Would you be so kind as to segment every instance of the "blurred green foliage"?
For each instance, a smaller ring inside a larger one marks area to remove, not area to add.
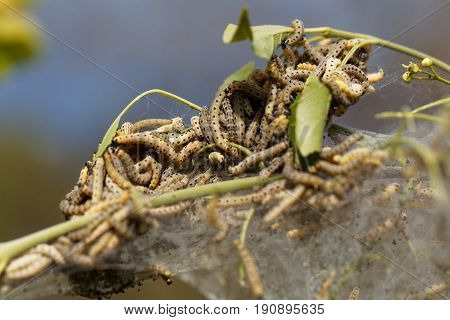
[[[16,65],[28,60],[34,56],[35,56],[39,48],[38,41],[38,36],[36,28],[29,22],[11,9],[12,8],[20,12],[24,12],[25,14],[32,1],[30,0],[3,0],[0,4],[0,79],[6,76]]]

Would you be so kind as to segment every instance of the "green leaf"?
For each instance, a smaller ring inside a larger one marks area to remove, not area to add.
[[[255,67],[255,61],[251,61],[230,75],[224,80],[220,86],[216,95],[220,92],[226,87],[234,81],[243,81],[248,79],[248,78],[252,73]]]
[[[310,76],[307,80],[302,94],[298,95],[291,105],[291,115],[289,121],[289,135],[290,141],[302,163],[303,164],[311,162],[314,158],[321,150],[323,146],[323,136],[330,106],[331,100],[331,95],[327,87],[321,83],[319,79],[315,76]]]
[[[246,40],[252,40],[252,34],[251,25],[249,19],[248,10],[247,6],[243,6],[241,10],[239,21],[237,26],[230,24],[227,26],[225,31],[223,35],[223,43],[229,43],[236,42]]]
[[[250,24],[248,16],[248,11],[247,7],[243,7],[238,25],[232,24],[228,24],[223,33],[223,42],[228,44],[229,43],[247,40],[252,40],[252,49],[255,54],[256,55],[265,59],[269,60],[277,48],[286,36],[294,30],[290,27],[278,25],[263,25],[250,27]]]
[[[270,59],[277,48],[286,37],[292,32],[292,28],[284,26],[276,25],[264,25],[252,27],[253,36],[252,47],[254,54],[267,60]]]

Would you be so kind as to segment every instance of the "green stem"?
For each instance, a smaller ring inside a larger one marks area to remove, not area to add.
[[[412,114],[415,114],[423,111],[434,107],[440,105],[447,103],[450,103],[450,97],[446,98],[440,99],[430,103],[417,108],[411,111]]]
[[[251,188],[254,186],[266,184],[281,179],[283,175],[278,175],[263,179],[259,177],[254,177],[231,180],[180,190],[153,197],[142,197],[142,201],[153,207],[173,204],[177,202],[210,195],[218,195],[230,192]],[[0,244],[0,276],[4,269],[11,259],[30,249],[38,244],[48,242],[62,235],[86,226],[98,216],[94,214],[89,214],[76,219],[70,220],[14,240]]]
[[[4,269],[11,259],[30,249],[38,244],[47,242],[59,236],[86,226],[96,218],[96,215],[86,215],[85,216],[67,221],[39,231],[20,238],[3,243],[0,246],[0,276]]]
[[[153,94],[160,94],[167,97],[171,98],[186,105],[190,108],[197,111],[201,111],[201,107],[187,100],[169,92],[163,90],[157,89],[152,89],[142,93],[132,100],[122,111],[110,126],[100,144],[97,152],[95,158],[100,157],[108,147],[111,143],[115,135],[119,125],[119,123],[123,115],[137,102],[144,97]]]
[[[447,122],[443,119],[432,115],[418,113],[390,112],[382,112],[384,113],[380,113],[375,116],[378,119],[394,118],[407,119],[412,119],[414,118],[423,120],[437,123],[441,124],[445,124]]]
[[[374,41],[373,43],[377,45],[382,47],[386,47],[399,52],[421,59],[428,58],[432,59],[435,66],[448,73],[450,73],[450,65],[449,65],[442,61],[417,50],[399,44],[366,34],[349,32],[344,30],[337,29],[329,27],[320,27],[316,28],[306,28],[304,33],[321,35],[325,37],[338,37],[348,39],[358,38],[365,39],[370,39]]]
[[[247,156],[249,156],[253,154],[253,152],[245,147],[241,145],[237,144],[227,141],[227,144],[233,147],[234,147],[245,154]],[[259,165],[259,167],[261,170],[265,168],[265,166],[263,162],[260,162]]]
[[[178,202],[200,197],[212,195],[220,195],[228,192],[232,192],[250,188],[254,186],[263,185],[278,180],[282,179],[283,175],[276,175],[268,178],[252,177],[239,179],[235,179],[221,182],[208,184],[196,187],[179,190],[156,196],[146,196],[146,205],[154,207],[165,205],[170,205]]]
[[[364,40],[360,40],[358,44],[354,45],[352,48],[346,55],[342,61],[340,65],[345,65],[348,61],[358,49],[368,44],[372,44],[376,43],[377,40],[375,39],[368,39]]]

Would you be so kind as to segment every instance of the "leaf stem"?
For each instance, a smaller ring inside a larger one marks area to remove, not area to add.
[[[187,100],[169,92],[163,90],[157,89],[152,89],[142,93],[133,99],[122,111],[117,117],[111,125],[107,131],[100,144],[97,152],[95,158],[101,157],[103,153],[111,143],[114,137],[119,125],[120,120],[125,113],[137,102],[144,97],[153,94],[160,94],[178,101],[186,105],[190,108],[197,111],[201,111],[201,107]]]
[[[430,103],[417,108],[411,111],[412,114],[415,114],[423,111],[445,103],[450,103],[450,97],[446,98],[440,99]]]
[[[386,47],[393,50],[421,59],[428,58],[432,59],[435,66],[448,73],[450,73],[450,65],[436,58],[430,56],[424,53],[406,46],[402,45],[370,35],[359,33],[350,32],[343,30],[333,28],[329,27],[319,27],[317,28],[306,28],[304,33],[312,34],[321,35],[325,37],[338,37],[348,39],[357,38],[366,39],[370,39],[375,44],[382,47]]]

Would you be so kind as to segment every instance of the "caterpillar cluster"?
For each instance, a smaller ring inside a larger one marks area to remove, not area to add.
[[[185,201],[167,206],[155,207],[137,203],[131,194],[135,192],[150,196],[244,176],[270,177],[280,173],[282,179],[244,193],[223,195],[216,198],[209,198],[209,218],[220,232],[215,239],[220,241],[226,238],[230,226],[222,216],[223,209],[234,208],[263,204],[268,208],[262,220],[271,225],[301,201],[317,209],[331,210],[339,205],[346,195],[359,181],[360,173],[373,171],[388,157],[385,152],[364,148],[351,148],[363,135],[356,133],[337,146],[323,149],[317,162],[308,168],[299,168],[294,160],[294,154],[288,139],[289,103],[302,91],[307,77],[314,73],[329,87],[333,95],[332,115],[337,115],[371,89],[365,65],[368,57],[368,48],[360,48],[345,66],[339,63],[356,42],[351,40],[326,40],[313,47],[304,36],[302,23],[296,19],[292,24],[295,30],[282,44],[282,56],[274,56],[265,70],[257,70],[245,81],[231,83],[215,97],[210,107],[204,107],[200,113],[190,119],[191,128],[185,128],[181,118],[167,119],[146,119],[133,123],[125,122],[117,132],[110,147],[94,161],[88,161],[81,171],[78,182],[59,204],[66,220],[89,214],[97,215],[95,221],[83,228],[69,233],[42,247],[35,247],[12,261],[6,269],[2,281],[9,284],[26,280],[53,264],[66,264],[85,267],[95,267],[104,255],[114,251],[120,245],[146,232],[168,216],[188,212],[194,201]],[[244,244],[235,241],[236,247],[249,272],[256,268],[250,261]],[[258,276],[251,278],[255,297],[262,297],[262,288]],[[291,231],[289,237],[301,237],[301,231]],[[303,47],[303,52],[299,52],[298,47]]]

